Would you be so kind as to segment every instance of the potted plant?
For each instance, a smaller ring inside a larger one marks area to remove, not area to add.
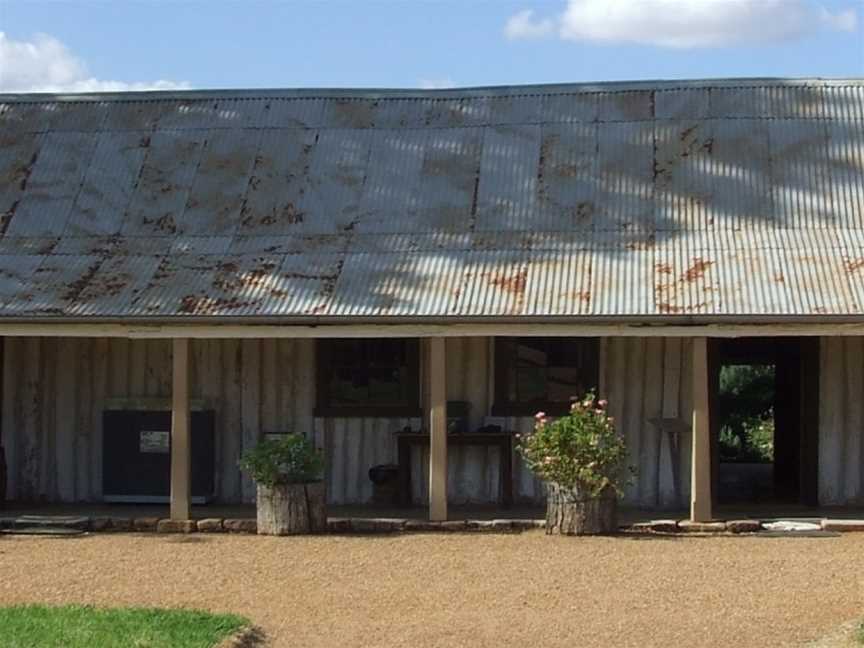
[[[242,455],[239,465],[257,483],[257,533],[268,535],[286,535],[323,532],[327,526],[326,503],[326,490],[323,478],[324,461],[322,453],[300,434],[289,434],[281,437],[264,439]]]
[[[546,534],[584,535],[611,533],[617,531],[617,499],[633,471],[626,466],[627,450],[623,438],[617,434],[612,417],[608,415],[606,401],[596,399],[592,392],[582,399],[573,401],[569,414],[554,419],[541,412],[537,412],[534,431],[519,438],[519,450],[530,469],[547,483],[547,503]]]

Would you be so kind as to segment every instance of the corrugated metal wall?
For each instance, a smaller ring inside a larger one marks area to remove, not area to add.
[[[864,337],[848,337],[843,338],[822,338],[820,348],[819,437],[819,459],[818,482],[819,502],[824,505],[864,504],[864,445],[861,440],[864,429]],[[804,395],[811,398],[817,395]]]
[[[627,504],[649,508],[673,508],[684,506],[689,500],[690,476],[690,432],[681,433],[677,442],[667,433],[662,433],[650,420],[655,419],[681,419],[689,426],[692,408],[692,345],[690,339],[662,338],[608,338],[605,345],[604,374],[605,394],[610,403],[610,410],[627,442],[633,464],[638,472],[624,499]]]
[[[145,399],[169,399],[171,392],[171,342],[162,340],[6,338],[4,360],[3,439],[9,467],[9,496],[27,500],[68,501],[98,501],[102,494],[102,411],[108,405],[131,407]],[[311,431],[314,396],[313,340],[204,340],[193,343],[193,397],[216,411],[216,493],[224,501],[254,501],[253,483],[242,477],[235,463],[243,448],[254,444],[260,432]]]
[[[364,418],[331,418],[315,420],[316,438],[322,439],[328,455],[328,495],[333,504],[367,503],[372,498],[372,485],[368,478],[368,469],[374,465],[397,462],[396,443],[393,435],[409,424],[415,431],[423,425],[420,419]],[[471,427],[480,427],[489,408],[491,384],[489,338],[453,338],[446,341],[447,399],[470,402],[469,418]],[[451,503],[495,502],[499,493],[498,480],[499,459],[497,450],[477,447],[453,447],[448,454],[449,467],[448,493]],[[427,502],[428,474],[428,449],[414,448],[412,452],[412,500],[419,504]],[[426,399],[427,386],[424,379],[421,390],[422,398]]]
[[[97,501],[101,498],[102,460],[102,412],[106,405],[170,396],[170,342],[161,340],[6,338],[4,358],[3,440],[9,467],[9,497],[30,500],[63,501]],[[372,497],[367,472],[371,465],[396,461],[393,433],[408,424],[419,428],[419,419],[314,419],[314,340],[206,340],[193,343],[193,396],[216,411],[217,495],[226,502],[254,500],[253,484],[241,476],[235,461],[244,447],[254,444],[260,432],[298,431],[310,434],[328,451],[330,496],[333,503],[364,503]],[[629,445],[639,475],[626,493],[625,503],[654,509],[687,505],[690,476],[690,437],[685,431],[677,444],[648,421],[679,418],[689,423],[691,405],[690,340],[654,338],[611,338],[604,341],[601,380],[612,411]],[[819,467],[819,497],[822,504],[848,504],[864,502],[864,338],[823,338],[821,360]],[[481,425],[492,399],[490,341],[485,338],[448,339],[448,399],[471,401],[471,426]],[[453,503],[496,501],[499,490],[497,449],[453,448],[450,452],[449,490]],[[514,482],[516,501],[542,501],[543,488],[515,457]],[[414,502],[426,501],[427,452],[416,450],[412,459]],[[526,433],[534,422],[529,418],[503,419],[506,428]]]
[[[10,496],[31,500],[70,501],[98,501],[101,497],[102,410],[109,404],[132,407],[137,399],[171,397],[170,342],[161,340],[10,338],[6,340],[3,427],[10,471]],[[420,420],[364,418],[314,419],[314,340],[203,340],[193,343],[193,397],[216,411],[217,494],[223,501],[253,501],[254,485],[237,470],[236,460],[243,448],[254,444],[261,432],[300,431],[311,435],[327,450],[330,500],[335,504],[368,503],[373,491],[367,475],[370,466],[396,461],[394,433],[409,424],[417,430]],[[607,396],[637,460],[640,475],[627,494],[630,504],[668,507],[685,500],[689,482],[689,447],[684,439],[676,454],[681,482],[676,490],[669,441],[646,421],[656,417],[689,416],[689,381],[689,343],[675,340],[649,339],[618,339],[605,342],[603,370]],[[492,399],[490,340],[484,337],[447,340],[447,399],[469,401],[472,428],[483,424]],[[500,494],[498,449],[454,446],[449,453],[449,491],[453,503],[495,502]],[[514,458],[514,494],[518,502],[543,501],[543,487],[522,464],[517,454]],[[426,450],[415,449],[412,460],[414,502],[426,501],[428,471]],[[534,425],[531,418],[498,419],[505,428],[525,433]]]

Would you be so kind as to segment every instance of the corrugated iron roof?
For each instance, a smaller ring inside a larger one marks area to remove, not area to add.
[[[732,80],[513,87],[434,91],[345,90],[213,91],[65,96],[0,94],[0,318],[191,318],[218,317],[343,319],[521,317],[806,317],[864,315],[864,80]]]

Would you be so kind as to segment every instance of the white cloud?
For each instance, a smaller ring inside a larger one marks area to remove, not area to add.
[[[536,20],[531,11],[521,11],[511,17],[505,26],[505,37],[510,38],[535,38],[557,34],[561,39],[602,43],[629,43],[674,48],[718,47],[746,44],[766,44],[795,40],[821,30],[854,32],[857,28],[857,12],[853,9],[833,12],[811,0],[569,0],[563,13],[555,18]]]
[[[535,19],[533,10],[523,10],[515,14],[508,19],[504,31],[505,35],[509,40],[542,38],[554,34],[556,27],[556,22],[553,18]]]
[[[0,92],[84,92],[131,91],[182,89],[190,87],[188,83],[163,80],[148,82],[129,82],[98,79],[90,75],[84,62],[76,56],[60,40],[45,34],[38,34],[29,41],[19,41],[8,38],[5,33],[0,32]]]
[[[849,9],[833,13],[821,6],[819,18],[826,27],[838,31],[855,32],[857,28],[858,20],[857,12],[853,9]]]
[[[438,89],[453,88],[455,84],[451,77],[442,77],[444,78],[430,79],[420,79],[418,84],[421,89]]]

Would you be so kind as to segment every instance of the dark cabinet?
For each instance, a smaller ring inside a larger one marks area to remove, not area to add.
[[[103,412],[103,499],[109,502],[167,502],[170,495],[170,443],[171,413],[164,411],[112,410]],[[193,502],[202,503],[213,497],[215,482],[214,417],[213,411],[193,411],[191,415],[191,483]]]

